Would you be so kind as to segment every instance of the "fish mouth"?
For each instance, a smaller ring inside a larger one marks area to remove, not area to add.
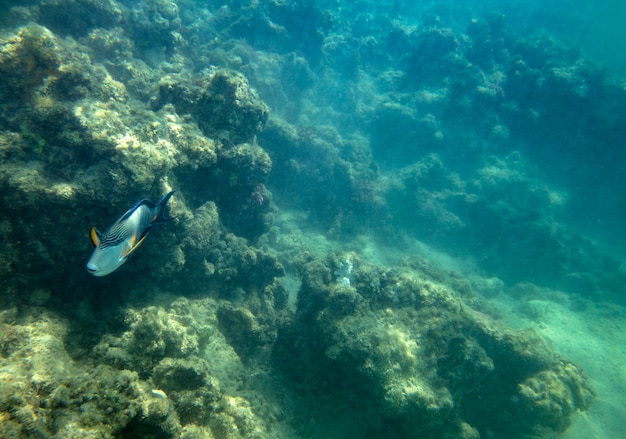
[[[98,267],[90,263],[89,263],[87,264],[86,265],[87,271],[93,274],[94,272],[95,274],[98,270]]]

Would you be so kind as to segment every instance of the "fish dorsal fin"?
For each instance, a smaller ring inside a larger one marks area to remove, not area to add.
[[[91,228],[90,232],[90,236],[92,244],[96,247],[100,244],[101,238],[101,233],[94,227]]]
[[[124,249],[122,256],[126,258],[132,254],[143,242],[148,234],[145,234],[137,243],[129,247]]]

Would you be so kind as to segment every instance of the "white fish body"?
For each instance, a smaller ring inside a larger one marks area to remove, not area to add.
[[[129,257],[139,246],[154,227],[171,219],[164,216],[166,204],[175,191],[171,191],[167,194],[156,204],[149,200],[143,199],[137,203],[123,215],[105,232],[101,234],[92,226],[90,237],[95,248],[86,266],[87,270],[92,274],[99,277],[105,276],[117,270],[127,261]]]

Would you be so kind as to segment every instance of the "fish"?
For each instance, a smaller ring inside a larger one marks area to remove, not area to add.
[[[165,216],[165,209],[168,201],[176,191],[168,192],[157,204],[145,198],[139,201],[127,211],[104,233],[99,232],[94,226],[90,231],[91,241],[95,248],[86,265],[87,271],[97,277],[107,276],[120,268],[144,241],[147,236],[155,227],[173,219]]]

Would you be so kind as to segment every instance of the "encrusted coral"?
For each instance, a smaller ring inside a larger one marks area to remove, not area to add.
[[[179,189],[171,207],[174,217],[191,219],[193,209],[214,199],[222,210],[221,215],[214,211],[204,238],[193,243],[182,233],[152,251],[152,259],[142,261],[153,265],[148,270],[158,275],[186,271],[196,276],[212,275],[218,270],[227,280],[249,271],[258,260],[266,273],[260,279],[270,282],[282,269],[267,256],[241,242],[236,245],[222,245],[223,252],[215,251],[215,244],[221,240],[238,242],[228,231],[247,238],[258,237],[272,222],[271,194],[264,185],[271,168],[269,156],[254,143],[244,143],[224,149],[217,130],[209,130],[214,139],[202,134],[202,118],[195,120],[179,112],[179,108],[169,103],[154,111],[147,104],[132,99],[123,84],[115,80],[100,61],[92,60],[81,44],[93,44],[95,49],[102,46],[111,53],[130,53],[132,48],[119,29],[108,32],[94,30],[80,42],[60,38],[46,28],[32,23],[9,34],[0,54],[0,71],[7,74],[0,91],[7,101],[22,102],[9,121],[10,129],[2,134],[0,184],[7,202],[12,201],[5,211],[57,212],[56,221],[60,234],[41,240],[37,248],[31,245],[19,252],[17,264],[29,273],[29,282],[37,281],[28,267],[38,261],[73,258],[79,254],[65,255],[62,242],[82,242],[87,250],[86,232],[92,223],[103,227],[103,217],[110,221],[142,197],[155,197],[172,189]],[[268,111],[241,74],[218,71],[213,73],[196,97],[190,98],[197,107],[197,115],[213,112],[228,120],[230,125],[219,124],[235,141],[246,140],[253,142],[255,135],[263,126]],[[12,234],[34,235],[26,230],[36,226],[36,222],[24,220],[16,212],[7,225]],[[70,217],[65,213],[79,205],[88,218]],[[45,279],[47,271],[38,269],[38,275]],[[18,272],[10,278],[13,283],[22,275]],[[83,262],[76,260],[67,266],[80,266]],[[199,241],[209,241],[199,252]],[[240,268],[231,261],[245,262]],[[195,269],[204,265],[208,268],[199,272]],[[229,267],[223,267],[222,261],[229,261]],[[120,59],[113,59],[119,68]]]
[[[203,72],[201,76],[190,78],[185,75],[173,75],[163,78],[159,85],[159,95],[153,104],[153,108],[159,108],[166,103],[172,103],[181,114],[192,114],[205,135],[229,141],[232,145],[252,141],[255,135],[263,129],[268,117],[268,108],[258,97],[243,75],[232,71],[212,69]]]
[[[450,11],[440,5],[420,5],[421,22],[412,27],[401,3],[370,2],[366,14],[347,2],[321,9],[312,2],[237,0],[226,2],[99,0],[13,0],[0,5],[0,209],[0,437],[139,437],[224,438],[385,436],[435,438],[522,437],[566,429],[574,412],[589,408],[594,394],[582,369],[556,355],[533,330],[510,332],[468,306],[479,294],[499,296],[510,282],[539,282],[587,295],[594,291],[622,291],[626,283],[618,261],[553,219],[556,208],[601,218],[624,200],[621,191],[604,190],[622,178],[621,154],[598,154],[588,140],[608,151],[622,151],[624,87],[606,80],[603,71],[547,36],[515,35],[502,13],[476,19],[479,8]],[[468,279],[436,269],[421,258],[407,258],[394,267],[374,267],[353,252],[334,252],[325,261],[310,254],[300,225],[270,228],[277,211],[278,205],[301,210],[292,217],[327,231],[319,247],[363,231],[399,245],[416,238],[460,254],[470,254],[497,279]],[[123,270],[105,279],[94,279],[84,271],[90,225],[104,228],[142,197],[154,199],[177,188],[168,210],[174,220],[153,233]],[[288,266],[291,284],[303,280],[296,303],[287,309],[288,293],[275,279],[286,274],[278,258]],[[582,188],[567,200],[534,176],[543,173],[568,188]],[[276,432],[290,424],[296,432]],[[569,151],[563,159],[563,138]]]
[[[180,358],[199,353],[199,344],[198,335],[185,325],[189,321],[188,317],[167,312],[160,307],[149,307],[140,311],[128,310],[125,320],[130,329],[119,338],[106,337],[103,345],[97,349],[103,354],[107,362],[123,367],[129,367],[141,370],[151,370],[154,365],[164,358]],[[117,352],[122,352],[126,355],[126,359],[117,356]]]
[[[217,379],[211,376],[207,364],[194,357],[190,359],[176,359],[169,357],[160,361],[154,368],[151,378],[160,391],[172,401],[176,411],[179,415],[182,424],[208,425],[215,413],[219,411],[219,403],[222,397]]]
[[[60,436],[112,437],[129,431],[171,437],[190,431],[217,439],[256,438],[268,437],[264,424],[257,416],[247,400],[240,396],[231,396],[220,389],[220,378],[232,389],[233,373],[243,373],[238,359],[216,329],[215,305],[210,300],[194,304],[182,299],[167,309],[153,307],[130,311],[126,319],[130,329],[118,338],[107,336],[94,350],[96,362],[77,362],[70,357],[63,343],[68,333],[68,322],[52,313],[34,307],[28,315],[20,315],[14,308],[0,312],[0,378],[3,384],[0,390],[0,433],[3,437]]]
[[[229,343],[237,352],[243,360],[253,357],[262,348],[267,348],[271,347],[276,336],[276,332],[274,326],[264,318],[265,325],[259,324],[259,320],[249,309],[241,307],[236,308],[228,304],[219,307],[217,314],[220,329],[224,334]]]
[[[4,437],[29,437],[35,435],[39,437],[112,437],[134,420],[143,418],[162,434],[176,434],[181,429],[170,403],[150,391],[150,386],[139,378],[136,372],[116,369],[106,365],[90,365],[74,361],[68,354],[64,345],[64,339],[68,331],[68,322],[52,313],[34,308],[27,316],[19,316],[15,309],[0,312],[0,379],[3,384],[0,389],[0,435]]]
[[[56,73],[62,59],[57,49],[58,44],[57,39],[48,29],[33,23],[19,30],[17,34],[4,39],[0,51],[0,72],[4,79],[0,87],[0,95],[4,100],[19,98],[28,98],[28,94],[32,91],[34,87],[42,85],[45,78]]]
[[[575,411],[588,409],[596,393],[588,386],[586,377],[580,368],[568,361],[561,361],[549,370],[542,371],[526,380],[518,386],[519,396],[525,417],[540,418],[541,423],[557,431],[565,431],[569,425],[569,418]]]
[[[218,329],[232,323],[221,322],[217,305],[211,298],[195,302],[180,298],[167,309],[160,307],[147,307],[140,310],[130,310],[127,314],[126,323],[129,329],[119,337],[107,336],[93,349],[97,359],[120,369],[129,368],[142,371],[142,377],[154,386],[151,392],[153,396],[170,404],[180,423],[188,429],[194,426],[202,426],[217,438],[264,437],[266,427],[244,398],[229,395],[223,387],[232,389],[235,377],[244,372],[240,360]],[[257,325],[257,329],[262,332],[266,330]],[[219,383],[224,380],[224,387]]]
[[[441,277],[438,282],[427,275],[427,265],[416,260],[395,269],[379,269],[360,261],[351,289],[333,283],[329,268],[312,258],[304,257],[299,259],[304,281],[298,295],[298,321],[279,332],[277,354],[294,348],[288,362],[284,356],[279,366],[294,378],[312,380],[324,379],[331,387],[354,407],[351,419],[365,431],[378,432],[381,428],[373,419],[378,415],[389,421],[384,426],[402,437],[472,437],[490,431],[510,437],[522,437],[545,428],[563,430],[574,410],[587,408],[594,394],[582,372],[570,363],[561,362],[533,331],[513,333],[503,329],[497,330],[472,312],[466,312],[463,300],[446,285],[457,285],[457,281],[441,273],[431,272]]]

